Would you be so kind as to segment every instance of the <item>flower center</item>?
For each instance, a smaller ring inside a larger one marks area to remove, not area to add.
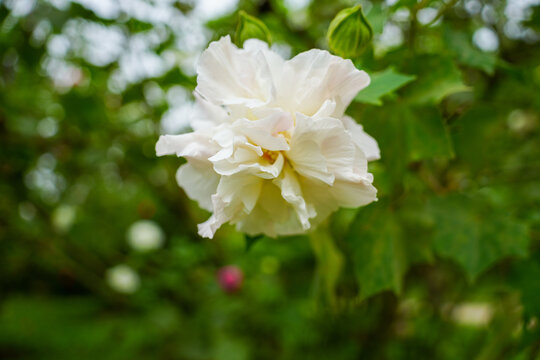
[[[263,148],[263,153],[262,158],[266,160],[271,164],[273,164],[276,160],[277,159],[280,152],[278,151],[274,151],[264,150]]]

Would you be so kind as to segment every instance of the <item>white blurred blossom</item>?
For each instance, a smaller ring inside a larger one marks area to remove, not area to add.
[[[454,307],[454,308],[451,314],[452,318],[455,322],[463,325],[474,326],[484,326],[488,324],[493,316],[493,308],[490,304],[486,303],[464,303]]]
[[[139,220],[132,224],[127,231],[127,237],[129,245],[134,249],[140,251],[147,251],[156,249],[162,246],[165,238],[162,230],[158,224],[150,220]]]
[[[131,294],[138,290],[140,283],[140,279],[138,274],[131,267],[121,264],[107,270],[106,275],[106,280],[109,286],[117,292],[127,294]]]
[[[370,79],[366,73],[357,69],[352,62],[317,49],[302,53],[287,61],[269,49],[266,43],[252,39],[244,42],[244,49],[236,48],[228,36],[211,44],[201,56],[197,67],[198,83],[195,93],[198,115],[191,119],[192,133],[161,136],[156,146],[157,155],[175,154],[187,158],[187,164],[181,166],[177,174],[177,181],[191,199],[198,201],[199,205],[214,214],[204,223],[199,225],[199,235],[212,238],[219,227],[228,222],[236,225],[237,229],[248,234],[265,234],[271,236],[303,233],[320,222],[339,207],[358,207],[376,200],[376,189],[372,186],[373,177],[368,171],[368,161],[379,159],[379,149],[375,140],[364,132],[362,126],[343,113],[357,92],[369,85]]]

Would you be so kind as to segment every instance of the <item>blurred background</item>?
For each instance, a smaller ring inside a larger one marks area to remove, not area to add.
[[[0,0],[0,359],[218,359],[540,359],[540,34],[540,1],[422,0],[351,1],[337,0]],[[230,33],[234,38],[240,8],[264,22],[272,34],[272,48],[286,58],[311,48],[327,48],[326,30],[339,10],[360,3],[374,31],[373,46],[354,62],[380,84],[357,98],[347,111],[379,142],[383,159],[370,165],[381,200],[363,209],[338,211],[320,233],[327,240],[312,248],[309,236],[247,239],[228,225],[222,228],[213,241],[198,238],[195,225],[209,217],[176,186],[175,173],[184,160],[174,157],[156,158],[154,147],[160,133],[174,134],[189,131],[197,58],[210,42]]]

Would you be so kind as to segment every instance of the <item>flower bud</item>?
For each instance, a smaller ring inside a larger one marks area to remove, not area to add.
[[[242,270],[238,267],[233,265],[229,265],[221,268],[218,272],[218,280],[219,284],[224,291],[228,293],[232,293],[237,291],[241,288],[243,280],[243,274]]]
[[[332,52],[344,58],[354,58],[360,56],[371,42],[373,34],[371,27],[363,13],[360,5],[345,9],[339,12],[330,24],[327,36],[329,46]]]
[[[239,21],[238,26],[236,32],[236,41],[237,45],[241,47],[245,40],[252,38],[259,39],[265,41],[269,44],[271,43],[271,35],[269,30],[263,22],[256,18],[250,15],[243,11],[239,11]]]

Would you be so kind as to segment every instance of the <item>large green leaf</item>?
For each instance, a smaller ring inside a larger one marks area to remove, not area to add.
[[[470,88],[464,84],[461,72],[451,58],[446,56],[430,55],[422,55],[414,58],[414,60],[407,64],[405,70],[412,74],[416,74],[417,80],[407,88],[406,99],[409,103],[416,104],[431,104],[440,102],[442,99],[451,94],[468,90]]]
[[[491,75],[494,73],[495,67],[497,62],[497,58],[496,54],[482,51],[472,45],[471,37],[466,34],[466,33],[447,28],[444,33],[445,44],[447,44],[448,48],[456,57],[461,64],[482,70]]]
[[[476,279],[478,275],[503,258],[510,256],[526,257],[529,240],[528,230],[527,226],[511,218],[506,211],[492,208],[480,195],[473,195],[469,196],[456,194],[433,199],[428,203],[428,210],[433,217],[435,227],[434,246],[437,253],[442,256],[450,258],[460,264],[465,271],[468,279],[472,281]]]
[[[392,68],[389,68],[385,70],[371,75],[371,83],[367,88],[359,92],[355,99],[356,101],[375,105],[382,105],[382,101],[381,98],[392,93],[403,86],[414,80],[415,76],[408,75],[397,72]]]
[[[437,108],[433,107],[414,108],[412,111],[407,108],[403,111],[406,116],[406,129],[409,151],[409,159],[415,161],[432,158],[452,158],[454,155],[452,144],[450,140],[449,135],[441,115]]]
[[[351,249],[356,274],[360,288],[361,298],[366,298],[372,295],[385,290],[392,290],[397,293],[401,293],[402,285],[402,280],[407,264],[405,253],[402,242],[402,235],[400,225],[391,208],[385,203],[381,201],[360,210],[350,230],[346,240]]]

